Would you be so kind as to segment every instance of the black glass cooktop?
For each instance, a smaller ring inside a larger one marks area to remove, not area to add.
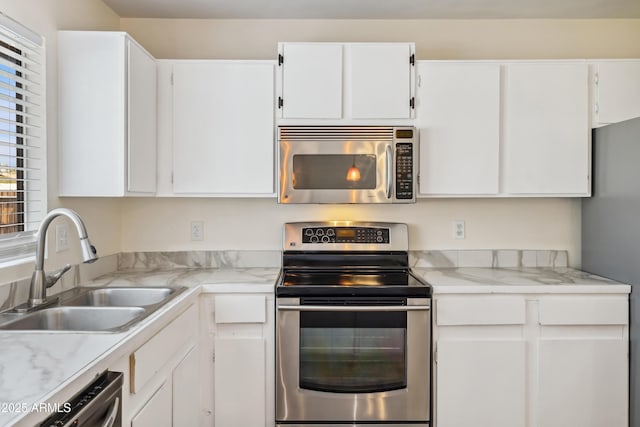
[[[280,281],[276,289],[276,296],[284,297],[315,296],[356,296],[360,295],[375,296],[431,296],[431,288],[427,283],[413,275],[409,270],[400,269],[390,270],[330,270],[294,269],[283,271]]]

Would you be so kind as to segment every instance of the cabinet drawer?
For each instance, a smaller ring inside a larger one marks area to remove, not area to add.
[[[215,297],[214,309],[215,323],[219,324],[228,323],[266,323],[266,297],[263,295],[220,295]]]
[[[440,326],[469,325],[519,325],[525,323],[525,300],[521,297],[494,297],[474,296],[466,298],[445,298],[436,300],[436,324]]]
[[[539,323],[542,325],[624,325],[628,324],[628,301],[624,298],[607,299],[597,298],[580,299],[574,298],[560,298],[556,299],[544,299],[540,301],[539,310]]]
[[[183,313],[134,352],[130,357],[130,389],[131,393],[136,393],[143,389],[145,385],[179,350],[187,348],[189,341],[194,340],[198,329],[198,314],[196,305],[192,305]]]

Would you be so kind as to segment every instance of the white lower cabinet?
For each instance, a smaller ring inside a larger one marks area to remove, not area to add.
[[[153,394],[145,404],[135,415],[131,420],[131,427],[147,427],[151,426],[158,427],[172,427],[172,393],[170,385],[163,383],[159,389]]]
[[[274,380],[275,372],[274,357],[275,353],[274,340],[274,298],[272,293],[220,293],[204,295],[201,300],[201,319],[206,328],[201,339],[203,347],[201,366],[203,377],[210,379],[203,386],[203,404],[209,416],[201,421],[201,425],[257,427],[274,426]]]
[[[628,422],[628,300],[626,295],[436,295],[434,325],[434,397],[435,427],[464,427],[473,425],[497,427],[626,427]]]
[[[214,372],[214,392],[215,426],[232,426],[236,425],[251,426],[265,426],[266,388],[265,380],[266,376],[265,355],[266,343],[264,338],[222,338],[214,340],[215,355]]]
[[[199,426],[200,408],[199,390],[198,385],[200,381],[199,376],[199,368],[198,347],[194,347],[189,352],[175,368],[172,373],[173,412],[172,417],[174,426]]]
[[[540,297],[538,318],[539,334],[534,342],[538,351],[537,393],[538,425],[546,427],[626,427],[628,422],[628,302],[624,297],[592,296],[559,297]]]
[[[523,337],[523,329],[526,322],[524,297],[518,296],[491,296],[478,295],[474,296],[436,298],[435,337],[436,341],[435,394],[437,427],[463,427],[473,425],[499,427],[525,427],[526,379],[526,343]]]
[[[114,371],[124,372],[124,383],[122,401],[123,426],[140,427],[169,427],[198,426],[201,410],[199,365],[198,361],[199,347],[197,343],[199,325],[198,306],[194,304],[179,315],[164,328],[158,332],[129,355],[121,359],[110,368]]]
[[[526,374],[525,341],[520,339],[510,340],[504,339],[470,340],[446,340],[439,343],[438,350],[437,376],[439,380],[437,392],[438,426],[469,426],[476,425],[498,427],[514,427],[525,426],[525,378]],[[473,357],[473,363],[469,363],[469,357]]]

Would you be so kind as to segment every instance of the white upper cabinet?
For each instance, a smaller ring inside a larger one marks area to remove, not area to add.
[[[296,119],[313,120],[335,123],[363,123],[367,120],[411,119],[414,114],[413,105],[415,72],[413,43],[280,43],[277,99],[278,112],[277,116],[280,121],[296,123]]]
[[[418,74],[417,124],[420,134],[420,195],[430,197],[475,196],[517,196],[587,196],[590,192],[589,66],[585,61],[529,61],[507,62],[483,61],[419,61]]]
[[[274,61],[172,61],[173,84],[171,101],[173,190],[174,194],[197,195],[264,195],[269,196],[274,194],[274,102]],[[167,109],[161,106],[163,112]]]
[[[286,44],[281,47],[281,54],[284,61],[280,68],[282,75],[281,100],[281,117],[302,119],[317,118],[338,119],[342,117],[342,90],[343,46],[339,44],[330,44],[314,43],[312,44]]]
[[[58,36],[59,160],[59,192],[61,196],[100,196],[153,195],[156,191],[156,63],[154,58],[126,34],[121,32],[61,31]]]
[[[590,127],[589,102],[589,66],[582,62],[542,62],[505,64],[504,102],[503,109],[503,162],[504,166],[503,185],[505,194],[542,196],[557,195],[585,196],[590,194]]]
[[[593,64],[595,89],[594,100],[594,115],[592,123],[594,127],[628,120],[633,118],[640,117],[640,60],[603,60]]]
[[[349,89],[347,100],[350,107],[350,116],[355,119],[400,119],[412,117],[411,100],[413,96],[411,76],[413,67],[410,62],[413,54],[412,44],[404,43],[398,44],[350,44],[346,46],[347,53],[346,57],[348,61],[345,68],[349,71],[348,75]]]
[[[482,195],[496,195],[499,191],[500,97],[500,65],[496,63],[439,61],[418,61],[417,68],[418,79],[416,125],[419,129],[420,141],[420,193],[424,195],[443,196]]]

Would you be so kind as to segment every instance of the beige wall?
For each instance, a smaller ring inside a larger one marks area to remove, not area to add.
[[[401,221],[411,224],[411,249],[568,249],[571,265],[580,266],[580,199],[457,199],[423,200],[411,206],[281,206],[270,199],[139,199],[123,201],[122,246],[123,251],[150,250],[222,249],[280,249],[282,222],[303,220],[346,219]],[[158,58],[197,59],[274,59],[277,41],[415,41],[419,59],[512,59],[640,57],[640,20],[411,20],[407,21],[365,20],[185,20],[121,19],[121,26]],[[205,241],[190,242],[189,225],[192,220],[205,221]],[[455,240],[452,236],[453,220],[466,220],[466,240]]]
[[[580,224],[579,199],[459,199],[423,200],[412,206],[278,206],[273,199],[58,199],[57,194],[57,140],[56,29],[126,30],[158,58],[265,59],[275,57],[277,41],[415,41],[419,59],[492,59],[615,57],[640,57],[640,20],[482,20],[337,21],[317,20],[180,20],[120,19],[99,0],[0,0],[0,10],[45,36],[48,46],[47,134],[48,138],[48,207],[66,206],[77,210],[85,219],[92,239],[102,255],[134,250],[243,249],[279,249],[282,222],[334,218],[403,221],[411,224],[413,249],[494,248],[567,249],[573,265],[579,266]],[[190,242],[189,222],[193,220],[205,220],[205,241]],[[28,275],[32,267],[0,269],[0,283]],[[47,268],[79,260],[74,251],[51,256],[47,263]],[[452,240],[451,220],[466,220],[467,236],[465,240]]]
[[[273,59],[277,53],[276,42],[284,41],[411,41],[416,43],[417,57],[421,59],[487,59],[630,58],[640,58],[640,20],[391,20],[188,20],[122,19],[121,26],[158,58],[175,59],[209,58],[214,59]]]
[[[325,220],[358,220],[407,222],[410,226],[412,249],[564,249],[570,251],[570,261],[574,261],[579,244],[580,222],[580,206],[578,200],[564,199],[446,199],[422,200],[412,205],[279,205],[272,199],[129,199],[123,206],[123,247],[124,251],[253,249],[258,250],[281,250],[282,223],[288,221]],[[190,242],[190,222],[194,220],[204,221],[205,240],[201,242]],[[453,240],[453,220],[465,220],[466,240]]]
[[[47,48],[47,91],[46,95],[47,109],[47,174],[48,210],[64,205],[77,210],[84,219],[89,230],[91,239],[103,255],[115,253],[120,250],[120,202],[116,200],[62,200],[58,198],[57,115],[57,64],[56,60],[57,52],[56,31],[60,29],[119,30],[119,17],[99,0],[0,0],[0,11],[10,17],[45,37]],[[72,238],[71,251],[57,254],[50,248],[46,268],[50,270],[66,263],[78,263],[80,259]],[[31,263],[17,267],[0,269],[0,283],[29,276],[34,267]]]

